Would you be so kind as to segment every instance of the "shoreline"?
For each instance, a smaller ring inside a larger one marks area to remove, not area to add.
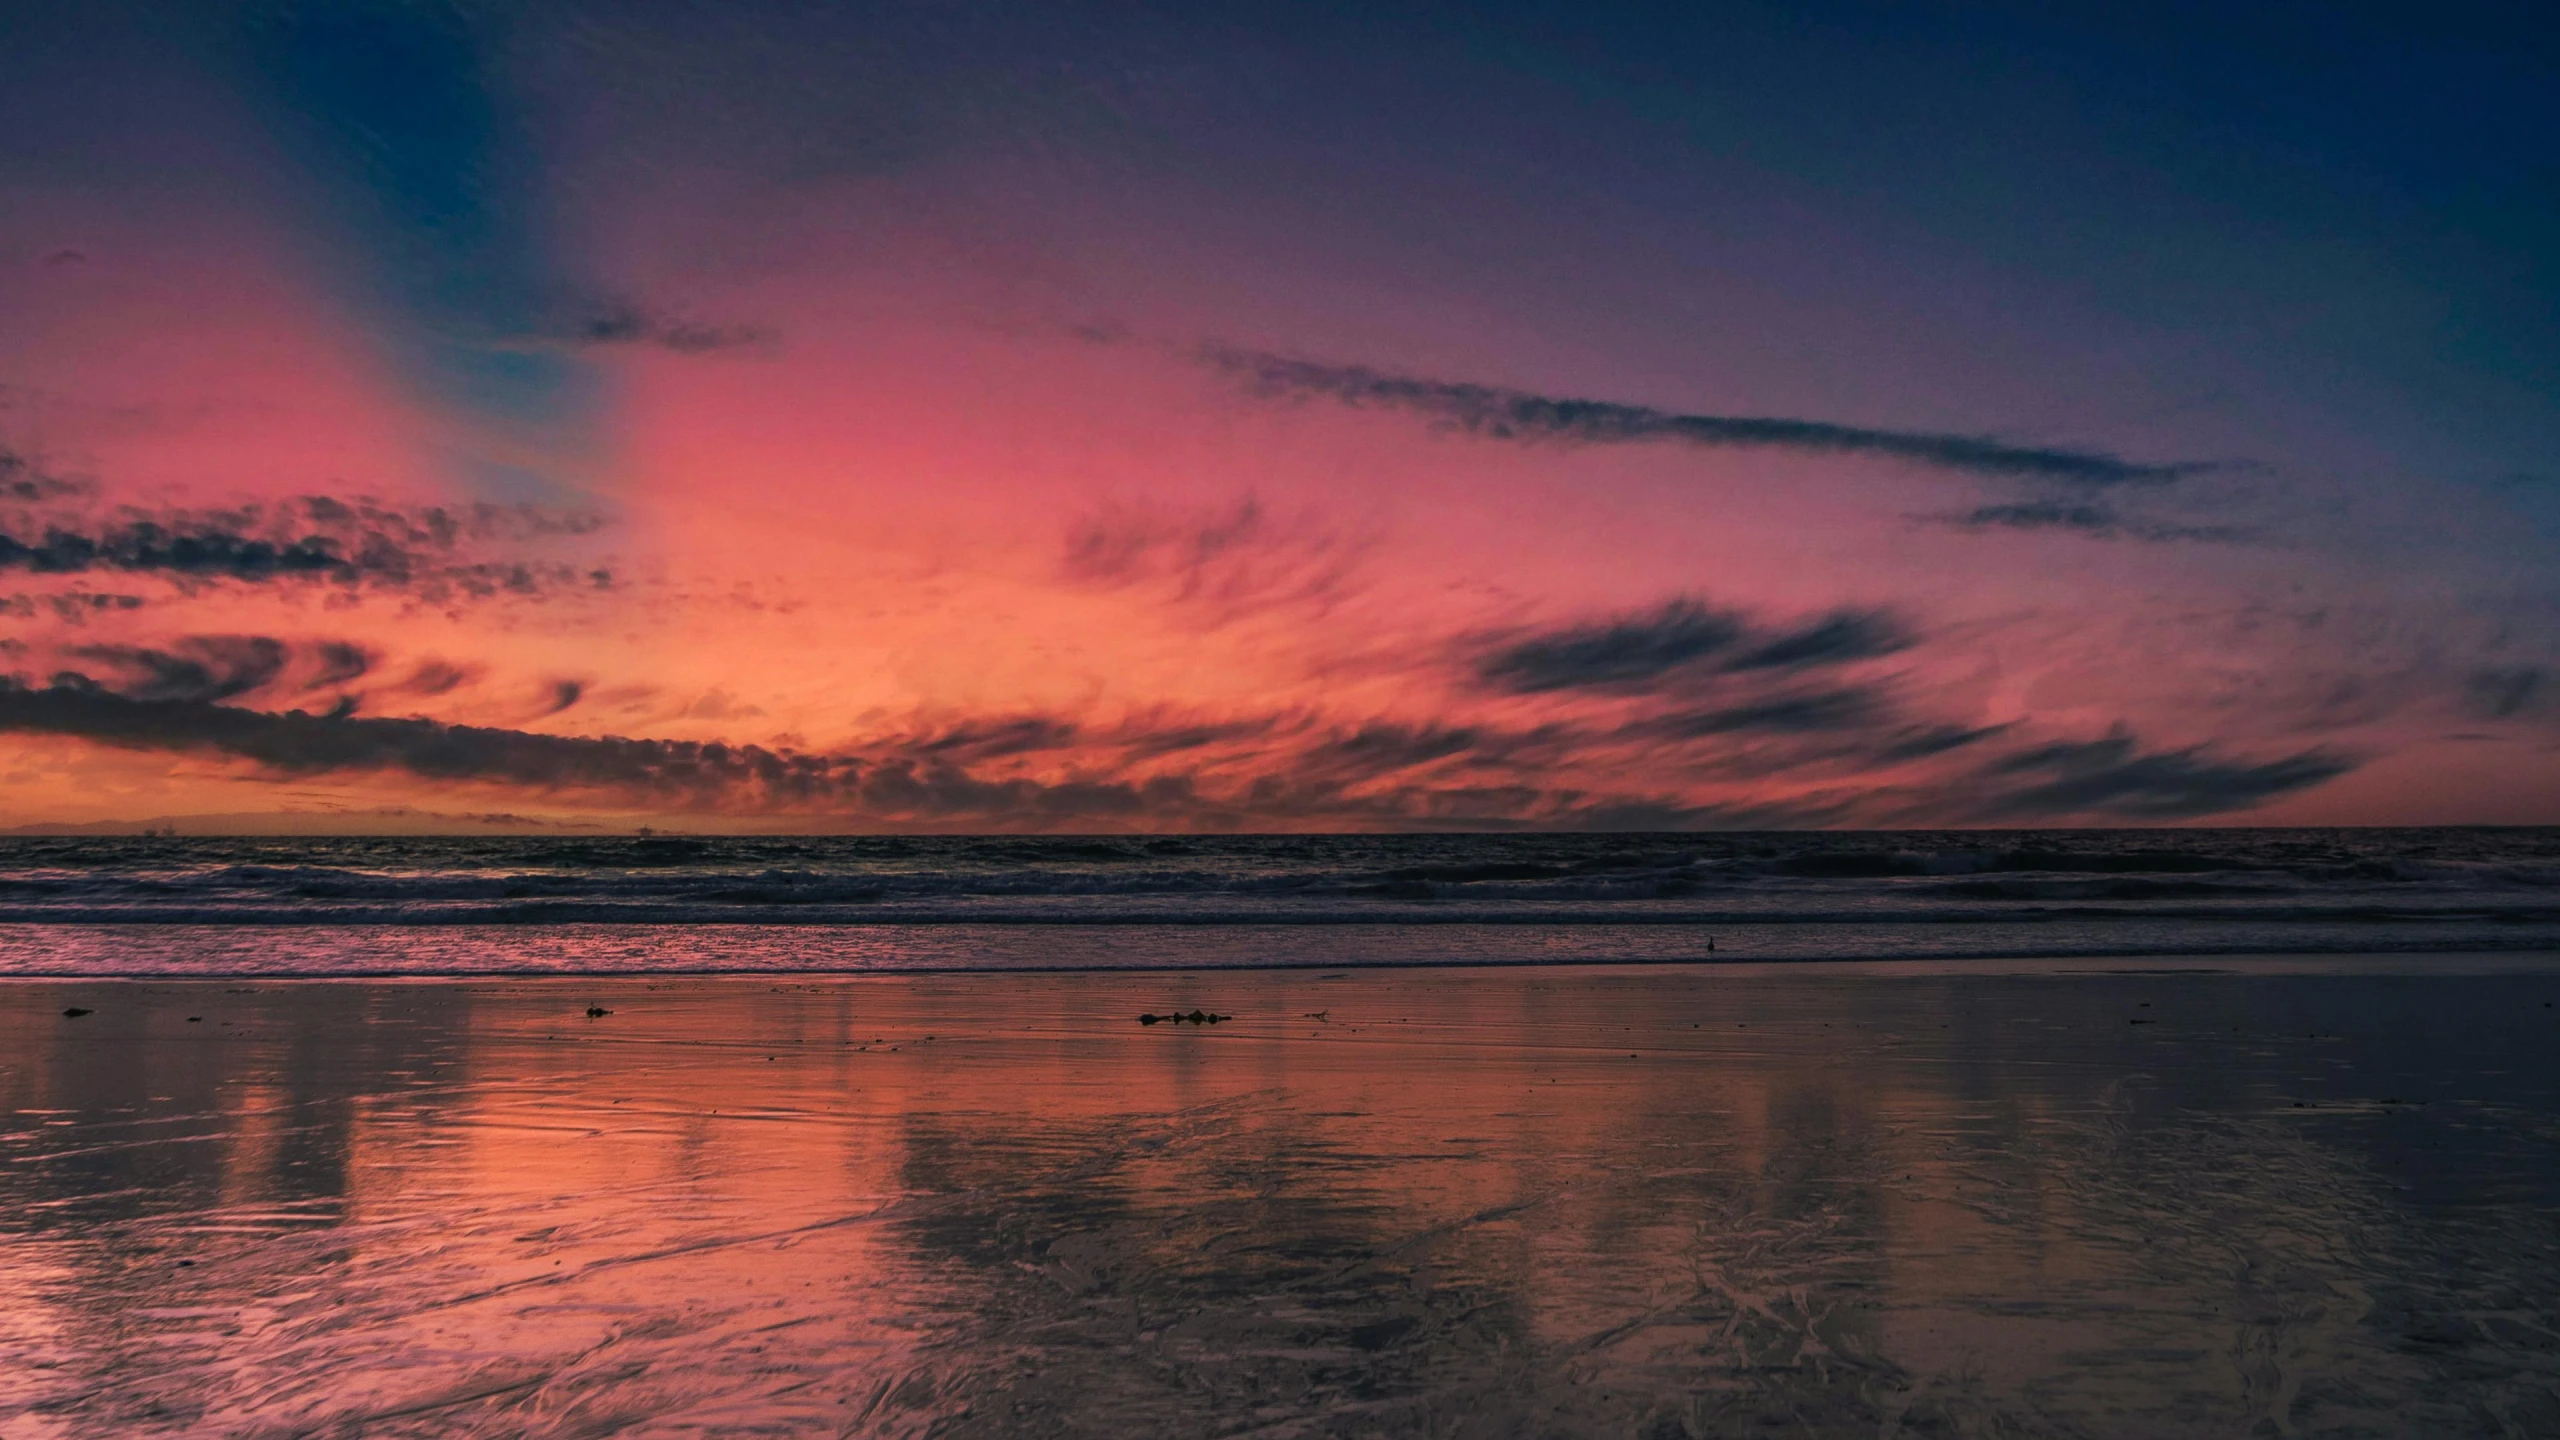
[[[691,968],[598,970],[507,968],[441,971],[353,970],[307,973],[249,970],[0,972],[0,986],[47,984],[330,983],[453,983],[548,980],[589,984],[673,981],[877,980],[999,976],[1096,977],[1307,975],[1549,970],[1576,975],[1696,972],[1742,978],[1818,974],[1910,978],[2122,976],[2389,976],[2443,978],[2560,973],[2560,948],[2445,950],[2163,952],[2150,950],[2071,955],[2012,954],[1969,956],[1624,960],[1482,959],[1274,962],[1230,965],[1131,964],[762,969]]]
[[[1641,1434],[1668,1406],[1721,1434],[1782,1413],[1805,1433],[2246,1434],[2274,1420],[2305,1433],[2493,1433],[2547,1366],[2539,1329],[2472,1319],[2560,1311],[2547,1219],[2560,1196],[2560,953],[2396,955],[1945,962],[987,973],[100,978],[0,982],[0,1345],[29,1362],[0,1374],[0,1432],[152,1435],[590,1431],[943,1434],[1081,1433],[1052,1419],[1107,1414],[1117,1434],[1227,1435],[1261,1403],[1312,1432]],[[1138,1023],[1169,1008],[1225,1015],[1217,1026]]]

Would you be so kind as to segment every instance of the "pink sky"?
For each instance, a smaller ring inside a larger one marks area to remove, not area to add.
[[[0,826],[138,822],[437,827],[465,817],[750,829],[1037,829],[2159,823],[2534,823],[2560,819],[2547,563],[2490,488],[2415,492],[2355,483],[2338,396],[2274,385],[2241,406],[2182,399],[2179,377],[2228,388],[2245,355],[2186,369],[2175,335],[2090,347],[1986,319],[1961,345],[1933,335],[1930,307],[2025,293],[1960,268],[1913,292],[1843,239],[1823,264],[1698,274],[1659,232],[1588,254],[1600,213],[1559,210],[1470,249],[1463,212],[1415,243],[1416,217],[1189,170],[971,149],[889,172],[757,180],[573,107],[529,107],[543,152],[536,304],[456,307],[363,277],[409,252],[314,218],[305,161],[211,85],[161,92],[195,131],[188,163],[151,177],[16,178],[0,205],[1,558]],[[1853,441],[1708,443],[1717,416],[1853,430]],[[577,745],[617,737],[814,756],[787,785],[730,752]],[[1607,401],[1614,431],[1544,424],[1544,399]],[[136,535],[235,546],[221,562],[140,555]],[[236,548],[264,540],[329,562],[262,572]],[[530,366],[525,400],[452,387]],[[1946,436],[1984,440],[1991,459],[1923,454]],[[403,535],[388,566],[357,563],[366,539]],[[497,507],[448,537],[422,517]]]

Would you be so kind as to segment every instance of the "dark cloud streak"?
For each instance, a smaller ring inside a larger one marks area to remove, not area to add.
[[[1081,588],[1103,591],[1145,587],[1213,626],[1257,614],[1300,608],[1326,609],[1352,594],[1370,543],[1322,526],[1276,521],[1254,497],[1248,496],[1229,507],[1182,512],[1111,504],[1081,518],[1068,533],[1060,570],[1064,579]]]
[[[361,646],[341,641],[320,642],[313,648],[318,661],[317,670],[304,688],[317,689],[344,684],[362,677],[370,671],[374,662],[372,655]]]
[[[1478,667],[1478,677],[1492,687],[1526,695],[1566,689],[1604,689],[1642,685],[1733,646],[1746,632],[1742,618],[1685,598],[1672,600],[1653,612],[1600,623],[1564,627],[1504,645],[1485,657]]]
[[[1327,364],[1210,343],[1199,350],[1201,361],[1264,398],[1322,398],[1356,408],[1392,409],[1422,415],[1470,434],[1497,440],[1583,444],[1674,443],[1706,448],[1758,448],[1893,459],[1973,475],[2098,487],[2165,483],[2217,468],[2209,462],[2143,463],[2098,451],[2017,444],[1980,436],[1873,428],[1794,418],[1688,414],[1617,402],[1555,397],[1500,387],[1406,376],[1358,365]]]
[[[220,701],[259,690],[275,681],[284,669],[291,651],[283,642],[264,636],[192,636],[167,649],[121,646],[84,646],[67,652],[74,657],[106,666],[121,674],[121,683],[111,687],[119,696],[138,701]],[[65,676],[57,683],[90,684],[86,676]]]
[[[211,582],[266,583],[307,582],[410,591],[430,600],[611,588],[611,571],[544,560],[477,558],[475,550],[585,534],[601,523],[591,515],[488,505],[403,511],[324,497],[224,510],[144,512],[126,508],[107,516],[0,525],[0,569],[55,576],[104,572],[159,576],[184,584]]]
[[[95,487],[90,481],[57,476],[40,469],[17,452],[0,447],[0,502],[27,504],[42,503],[91,494]]]
[[[80,675],[66,673],[42,689],[0,679],[0,729],[72,735],[126,748],[215,751],[247,759],[281,774],[306,775],[355,770],[400,770],[435,781],[487,781],[538,788],[607,787],[654,793],[706,793],[734,787],[754,787],[781,798],[830,793],[840,785],[850,762],[713,743],[565,737],[413,719],[369,718],[263,711],[211,703],[208,693],[180,693],[175,685],[150,693],[121,695]]]
[[[1981,773],[1990,784],[2008,786],[1981,806],[1981,817],[1998,821],[2082,816],[2145,820],[2174,820],[2244,810],[2342,776],[2356,768],[2351,758],[2318,749],[2260,763],[2217,757],[2203,746],[2165,752],[2142,752],[2132,734],[2119,732],[2095,741],[2054,743],[2026,749],[1995,762]]]
[[[715,742],[560,736],[412,718],[358,718],[348,702],[327,713],[273,712],[213,703],[201,694],[123,695],[78,674],[63,674],[42,688],[0,676],[0,731],[58,734],[127,749],[210,752],[249,761],[280,777],[391,770],[433,781],[490,783],[540,791],[607,790],[662,803],[730,808],[796,809],[817,806],[836,813],[930,822],[953,819],[1031,823],[1197,810],[1188,777],[1043,782],[1017,778],[988,779],[930,758],[815,755]]]
[[[1628,726],[1621,734],[1672,739],[1691,739],[1739,733],[1806,735],[1865,729],[1875,725],[1886,709],[1880,694],[1870,689],[1830,689],[1798,694],[1764,697],[1730,705],[1655,717]]]
[[[357,717],[351,695],[327,713],[271,712],[218,702],[272,677],[284,658],[253,637],[211,637],[229,646],[108,656],[124,672],[124,693],[72,672],[42,687],[0,676],[0,731],[58,734],[121,748],[220,754],[249,762],[282,779],[348,772],[401,772],[434,782],[494,784],[544,792],[609,791],[651,803],[730,811],[808,811],[907,823],[1037,827],[1098,821],[1233,829],[1250,822],[1326,820],[1353,826],[1606,829],[1775,823],[1837,823],[1862,817],[1895,791],[1851,789],[1768,801],[1694,803],[1537,779],[1553,767],[1642,746],[1719,736],[1805,737],[1867,733],[1876,743],[1857,752],[1884,764],[1939,755],[1989,741],[2002,727],[1907,726],[1887,730],[1868,691],[1820,691],[1668,716],[1596,733],[1548,726],[1525,732],[1384,721],[1331,732],[1309,746],[1255,753],[1264,764],[1207,789],[1201,772],[989,777],[928,748],[933,738],[888,742],[856,754],[809,754],[712,742],[551,735],[417,719]],[[2097,741],[2033,745],[1942,782],[1926,812],[1990,823],[2063,819],[2178,820],[2249,808],[2347,774],[2354,762],[2322,751],[2257,762],[2219,757],[2202,748],[2147,753],[2122,731]],[[946,736],[1049,729],[1037,716],[942,732]],[[1464,774],[1487,764],[1517,769],[1517,780],[1485,785]]]
[[[1042,714],[992,718],[961,724],[914,742],[913,748],[920,753],[958,759],[981,760],[1063,749],[1075,743],[1080,729],[1073,721]]]
[[[646,346],[691,355],[771,346],[775,337],[767,328],[749,325],[716,325],[665,316],[625,302],[595,308],[557,327],[561,339],[576,346]]]
[[[1876,611],[1845,610],[1836,612],[1800,629],[1774,636],[1753,650],[1731,661],[1727,668],[1734,671],[1787,670],[1848,663],[1897,653],[1916,642],[1895,618]]]
[[[2481,669],[2465,677],[2463,684],[2463,709],[2476,718],[2506,720],[2530,713],[2552,697],[2554,689],[2551,673],[2537,666]]]
[[[1958,514],[1924,517],[1928,521],[1971,532],[1994,530],[2063,531],[2098,540],[2128,540],[2160,544],[2180,543],[2251,544],[2261,541],[2259,533],[2241,526],[2191,526],[2124,518],[2107,506],[2083,502],[2034,500],[2022,502],[1984,505]]]
[[[42,595],[16,594],[0,597],[0,616],[25,619],[34,617],[40,607],[50,612],[55,620],[65,625],[82,625],[95,616],[140,608],[146,603],[142,597],[124,594],[73,591]]]
[[[1705,675],[1795,671],[1857,662],[1896,653],[1916,643],[1905,625],[1894,616],[1874,610],[1842,609],[1794,628],[1771,628],[1740,612],[1717,609],[1689,597],[1678,597],[1648,612],[1558,627],[1522,637],[1505,637],[1476,662],[1476,680],[1490,688],[1520,695],[1576,690],[1636,694]]]

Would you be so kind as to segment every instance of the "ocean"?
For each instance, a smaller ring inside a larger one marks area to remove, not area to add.
[[[0,975],[306,975],[1202,968],[2466,952],[2560,949],[2560,828],[2521,829],[2313,829],[1532,835],[1029,837],[15,837],[0,841]]]
[[[11,1439],[305,1435],[1442,1436],[1974,1435],[2081,1437],[2560,1434],[2552,1340],[2560,1326],[2560,830],[985,839],[12,839],[0,851],[0,1352],[0,1430]]]

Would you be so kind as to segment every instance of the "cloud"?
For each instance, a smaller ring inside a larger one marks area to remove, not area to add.
[[[1485,741],[1485,734],[1474,728],[1371,722],[1320,743],[1302,757],[1302,761],[1324,770],[1347,770],[1365,775],[1379,775],[1404,770],[1475,752]]]
[[[689,355],[770,346],[775,336],[763,327],[748,325],[716,325],[664,316],[633,304],[618,302],[601,306],[577,315],[556,327],[557,338],[571,344],[585,346],[646,346]]]
[[[757,718],[767,713],[762,706],[742,702],[738,697],[724,689],[716,686],[703,692],[682,706],[677,713],[686,719],[731,720]]]
[[[1748,800],[1704,800],[1530,783],[1468,784],[1440,775],[1351,788],[1336,776],[1285,769],[1256,776],[1227,809],[1208,813],[1233,825],[1232,816],[1266,824],[1274,816],[1302,826],[1311,820],[1335,826],[1391,829],[1604,831],[1803,827],[1837,823],[1851,813],[1847,800],[1803,796]]]
[[[2218,468],[2209,462],[2145,463],[2098,451],[2016,444],[1988,437],[1869,428],[1794,418],[1687,414],[1616,402],[1553,397],[1493,386],[1404,376],[1363,366],[1328,364],[1210,343],[1197,352],[1202,362],[1264,398],[1327,398],[1351,407],[1402,410],[1490,439],[1588,444],[1673,443],[1706,448],[1746,447],[1887,458],[1981,476],[2093,486],[2165,483]]]
[[[1877,763],[1891,764],[1929,758],[1980,743],[2004,733],[2011,727],[2007,724],[1974,727],[1938,724],[1907,727],[1891,735],[1873,757]]]
[[[406,511],[324,497],[229,509],[144,511],[125,506],[106,516],[0,522],[0,568],[54,576],[102,572],[156,575],[178,582],[315,583],[404,590],[430,601],[612,588],[611,570],[554,561],[481,558],[487,549],[588,533],[602,523],[590,514],[487,505]]]
[[[1678,597],[1652,610],[1504,638],[1476,662],[1476,679],[1490,688],[1520,695],[1572,690],[1636,693],[1657,688],[1667,681],[1716,673],[1789,671],[1844,664],[1894,653],[1915,643],[1904,623],[1881,611],[1842,609],[1793,628],[1770,628],[1741,612],[1714,608],[1690,597]]]
[[[1648,613],[1603,622],[1563,627],[1506,644],[1485,656],[1476,669],[1479,679],[1494,688],[1525,694],[1577,688],[1604,689],[1640,686],[1736,645],[1746,631],[1744,621],[1734,614],[1712,610],[1696,601],[1680,597]]]
[[[0,448],[0,502],[28,504],[42,503],[91,494],[95,488],[93,482],[53,475],[38,468],[23,456],[11,450]]]
[[[1301,733],[1313,727],[1313,717],[1303,713],[1258,715],[1227,719],[1209,719],[1160,711],[1127,720],[1103,739],[1134,760],[1267,740],[1278,735]]]
[[[559,736],[416,719],[358,717],[343,706],[331,713],[272,712],[219,703],[208,697],[231,687],[211,668],[164,682],[143,675],[136,693],[121,693],[82,674],[65,673],[42,687],[0,677],[0,730],[75,736],[108,746],[224,755],[248,762],[281,779],[351,772],[400,772],[438,783],[476,782],[544,792],[607,791],[649,803],[725,811],[811,812],[883,822],[1035,828],[1101,822],[1234,828],[1253,815],[1283,823],[1389,824],[1420,820],[1509,825],[1537,816],[1562,824],[1597,802],[1573,792],[1439,785],[1359,793],[1358,787],[1382,775],[1465,750],[1472,737],[1423,727],[1369,726],[1335,736],[1314,751],[1230,786],[1226,798],[1204,794],[1194,773],[1069,775],[1047,779],[983,774],[910,741],[893,741],[865,755],[802,754],[756,746],[669,740]]]
[[[424,697],[433,697],[448,693],[476,677],[476,671],[430,657],[420,661],[408,676],[396,688],[403,692]]]
[[[358,718],[343,706],[331,713],[271,712],[215,703],[182,681],[147,695],[125,695],[78,674],[62,674],[41,688],[0,676],[0,730],[67,735],[121,748],[213,753],[248,761],[279,777],[394,770],[437,782],[480,782],[540,791],[605,790],[648,801],[714,809],[808,810],[896,821],[1041,825],[1147,814],[1177,816],[1202,809],[1186,776],[1045,781],[984,777],[928,757],[863,758],[804,754],[752,745],[612,737],[572,737],[408,718]]]
[[[2033,500],[2023,502],[1985,505],[1957,514],[1918,517],[1923,521],[1975,532],[1997,529],[2034,531],[2059,530],[2101,540],[2125,539],[2149,543],[2191,543],[2256,544],[2264,537],[2258,532],[2244,527],[2179,525],[2122,518],[2109,506],[2084,502]]]
[[[104,687],[125,698],[146,701],[219,701],[259,690],[273,682],[285,668],[290,652],[283,642],[264,636],[221,635],[190,637],[166,649],[119,646],[84,646],[69,651],[70,656],[108,667],[119,678]]]
[[[1106,586],[1172,573],[1195,578],[1204,568],[1258,539],[1266,524],[1259,502],[1249,496],[1227,511],[1187,516],[1169,516],[1131,507],[1111,505],[1078,521],[1069,531],[1062,567],[1069,579]]]
[[[56,675],[57,683],[91,688],[132,700],[223,702],[264,690],[300,695],[346,687],[374,672],[379,657],[361,644],[339,639],[292,641],[264,635],[214,634],[185,636],[151,645],[103,644],[72,646],[59,651],[60,658],[81,668]],[[351,714],[360,697],[341,693],[336,704]],[[391,687],[391,694],[415,687],[415,676],[409,685]]]
[[[2216,757],[2205,746],[2165,752],[2142,752],[2131,733],[2120,730],[2098,741],[2049,743],[2020,751],[1983,768],[1982,781],[1999,788],[1979,806],[1982,818],[2004,820],[2082,816],[2145,820],[2184,819],[2253,808],[2272,799],[2325,783],[2357,768],[2353,759],[2318,749],[2260,763]]]
[[[0,730],[73,736],[111,747],[227,755],[283,780],[349,772],[399,772],[437,783],[480,783],[542,793],[608,792],[626,801],[706,812],[818,815],[865,822],[1002,829],[1138,824],[1154,828],[1680,828],[1853,822],[1917,792],[1856,780],[1797,795],[1723,796],[1639,792],[1606,777],[1678,774],[1677,760],[1649,747],[1708,736],[1865,737],[1848,751],[1816,747],[1809,759],[1754,764],[1755,783],[1797,764],[1896,763],[1959,751],[1999,736],[2002,727],[1886,726],[1866,691],[1821,691],[1669,716],[1606,731],[1381,721],[1317,732],[1308,742],[1232,754],[1224,765],[1162,772],[1092,762],[1134,737],[1106,732],[1061,775],[989,774],[975,766],[1067,741],[1053,717],[1000,717],[830,755],[712,742],[557,735],[354,713],[351,696],[329,712],[265,711],[222,702],[277,678],[287,659],[259,637],[209,637],[157,651],[98,652],[115,684],[68,672],[41,686],[0,676]],[[2148,753],[2122,731],[2099,740],[2035,745],[1983,764],[1935,788],[1936,802],[1906,809],[1906,817],[2000,823],[2073,817],[2156,822],[2245,809],[2345,774],[2354,762],[2319,751],[2260,762],[2219,757],[2203,748]],[[1304,726],[1270,720],[1236,734],[1299,734]],[[1510,768],[1497,784],[1474,778],[1489,766]]]
[[[2538,711],[2553,700],[2555,688],[2550,672],[2536,666],[2481,669],[2464,678],[2463,708],[2467,714],[2486,719],[2508,719]]]
[[[316,536],[278,542],[210,529],[178,534],[148,521],[106,528],[95,535],[51,527],[38,539],[25,540],[0,532],[0,568],[22,568],[40,574],[82,573],[94,570],[156,571],[192,577],[257,580],[316,575],[348,582],[371,575],[391,574],[403,582],[410,577],[406,556],[346,556],[334,542]]]
[[[50,594],[33,595],[24,593],[0,596],[0,616],[24,619],[34,618],[40,609],[50,612],[55,620],[66,625],[80,625],[101,614],[140,608],[146,603],[142,597],[124,594],[70,591]]]
[[[1141,816],[1178,814],[1198,808],[1189,776],[1163,776],[1142,780],[1073,780],[1044,782],[1021,778],[989,780],[957,767],[901,759],[881,763],[865,774],[848,798],[861,814],[933,821],[956,819],[1041,823],[1102,818],[1118,821]]]
[[[318,689],[347,683],[368,674],[375,658],[362,646],[342,641],[324,641],[314,645],[313,651],[318,663],[314,674],[305,685],[305,689]]]
[[[249,760],[279,774],[305,775],[354,770],[400,770],[432,780],[493,782],[538,788],[601,787],[653,793],[707,793],[749,787],[780,797],[835,792],[851,762],[714,743],[565,737],[431,721],[263,711],[212,703],[212,694],[227,687],[208,672],[200,685],[188,674],[154,690],[124,694],[77,674],[59,675],[45,688],[0,679],[0,729],[72,735],[127,748],[213,751]]]
[[[1353,593],[1368,544],[1326,527],[1276,520],[1255,497],[1248,496],[1227,507],[1182,511],[1131,505],[1107,505],[1079,519],[1068,532],[1059,570],[1067,583],[1093,590],[1152,589],[1215,625],[1280,607],[1329,607]]]
[[[1877,723],[1886,709],[1879,691],[1841,688],[1759,698],[1727,706],[1694,710],[1650,718],[1628,726],[1620,734],[1676,739],[1689,739],[1739,733],[1810,734],[1867,729]]]
[[[1842,609],[1796,630],[1774,636],[1728,664],[1727,668],[1736,671],[1783,669],[1787,670],[1846,663],[1888,655],[1910,647],[1915,641],[1895,618],[1878,611]]]
[[[982,760],[1067,748],[1077,740],[1080,727],[1072,721],[1044,714],[996,717],[960,724],[913,742],[910,747],[921,754],[957,761]]]

